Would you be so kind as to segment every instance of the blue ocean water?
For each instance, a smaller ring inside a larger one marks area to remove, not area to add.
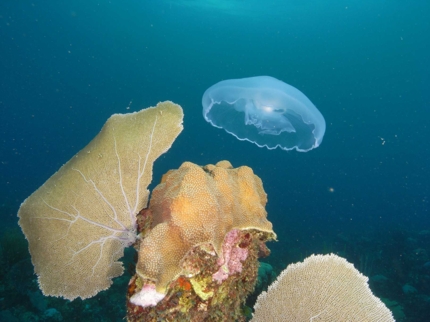
[[[371,274],[389,275],[393,288],[379,290],[380,294],[398,302],[409,295],[402,292],[402,285],[413,284],[422,300],[419,308],[402,303],[406,321],[424,321],[425,311],[430,315],[430,272],[422,273],[418,280],[412,278],[430,258],[430,149],[428,144],[430,111],[430,2],[422,0],[410,2],[378,0],[366,1],[286,0],[255,1],[200,0],[158,1],[21,1],[0,2],[0,134],[0,227],[3,231],[17,227],[17,211],[20,203],[93,138],[111,114],[136,111],[165,100],[171,100],[181,105],[185,112],[184,130],[171,149],[156,162],[154,172],[154,185],[160,180],[162,174],[188,160],[203,165],[227,159],[235,166],[249,165],[262,180],[269,199],[267,211],[280,241],[269,244],[273,254],[266,260],[278,270],[313,253],[336,251]],[[320,147],[306,153],[258,148],[206,123],[202,116],[201,97],[207,88],[222,80],[255,76],[270,75],[300,89],[323,114],[327,124],[326,134]],[[423,256],[418,260],[415,256],[417,248]],[[1,310],[9,310],[9,306],[2,304]]]

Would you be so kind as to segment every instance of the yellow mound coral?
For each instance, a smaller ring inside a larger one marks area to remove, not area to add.
[[[111,279],[122,274],[123,268],[118,259],[123,256],[123,249],[136,240],[136,215],[142,208],[146,207],[149,193],[147,187],[152,179],[152,164],[160,155],[168,150],[182,129],[183,112],[180,106],[168,101],[138,112],[127,114],[116,114],[110,117],[100,132],[91,142],[64,165],[36,191],[22,203],[18,213],[20,225],[28,241],[33,264],[39,279],[39,285],[45,295],[61,296],[68,299],[73,299],[77,297],[88,298],[109,287],[112,283]]]
[[[184,272],[181,264],[182,260],[189,250],[198,245],[209,243],[213,246],[218,256],[222,256],[222,243],[227,233],[233,229],[243,230],[252,229],[267,233],[270,238],[276,238],[272,225],[267,219],[267,213],[265,209],[267,198],[260,179],[253,172],[251,168],[244,166],[234,169],[228,161],[222,161],[217,164],[201,167],[189,162],[183,163],[179,169],[170,171],[164,175],[160,184],[154,189],[150,202],[149,208],[152,213],[155,226],[146,238],[141,242],[137,267],[137,273],[141,278],[151,280],[155,282],[157,292],[164,294],[169,283]]]

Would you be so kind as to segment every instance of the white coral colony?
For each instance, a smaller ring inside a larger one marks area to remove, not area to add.
[[[303,262],[289,265],[278,277],[276,281],[270,285],[267,291],[260,294],[254,307],[255,312],[251,321],[256,322],[295,321],[299,322],[312,321],[367,321],[390,322],[394,321],[392,314],[382,301],[373,295],[368,284],[368,279],[343,258],[333,254],[327,255],[313,255],[307,258]]]

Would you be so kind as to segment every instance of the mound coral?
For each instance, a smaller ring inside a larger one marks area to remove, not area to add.
[[[209,243],[213,246],[217,255],[222,257],[222,244],[227,233],[233,229],[255,229],[273,234],[272,225],[266,218],[267,214],[264,207],[267,201],[267,197],[263,189],[261,180],[256,176],[250,168],[245,166],[234,169],[227,160],[214,165],[208,165],[202,168],[190,162],[184,162],[178,170],[172,170],[163,176],[162,181],[154,190],[150,202],[149,208],[153,216],[153,222],[155,226],[149,234],[140,245],[137,272],[140,277],[156,281],[156,288],[158,292],[165,293],[168,283],[179,276],[182,272],[181,261],[187,252],[195,246],[200,244]]]
[[[153,191],[148,210],[153,216],[153,228],[140,244],[136,276],[131,280],[132,290],[129,294],[128,315],[129,321],[151,321],[152,318],[181,320],[181,316],[168,314],[188,313],[182,317],[184,321],[212,317],[216,317],[221,320],[230,315],[240,320],[240,306],[254,287],[257,275],[259,253],[267,253],[264,242],[277,238],[268,219],[265,208],[267,197],[260,180],[249,167],[244,166],[234,169],[228,161],[221,161],[215,165],[199,166],[189,162],[183,163],[179,169],[170,171],[164,175],[161,182]],[[138,299],[147,296],[150,289],[154,299],[160,299],[156,308],[148,308],[147,302],[139,304]],[[149,285],[155,285],[156,295]],[[159,294],[165,294],[165,298],[161,300]],[[183,285],[191,286],[184,290]]]
[[[123,268],[118,259],[123,256],[124,247],[128,246],[136,240],[136,216],[141,209],[147,206],[149,192],[147,188],[152,179],[152,163],[163,153],[167,151],[182,130],[183,111],[180,106],[168,101],[138,112],[127,114],[115,114],[109,118],[98,135],[84,148],[63,166],[37,190],[22,203],[18,213],[20,225],[28,241],[33,264],[38,278],[40,287],[45,295],[61,296],[67,299],[88,298],[109,287],[112,283],[111,279],[122,274]]]

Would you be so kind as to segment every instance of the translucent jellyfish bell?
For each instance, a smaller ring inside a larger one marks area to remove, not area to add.
[[[221,128],[241,140],[247,140],[261,147],[266,147],[270,149],[280,148],[286,150],[296,149],[297,151],[306,152],[317,147],[321,144],[325,131],[325,121],[321,113],[304,94],[297,89],[272,77],[266,76],[255,77],[222,81],[212,86],[205,91],[202,100],[204,118],[215,127]]]

